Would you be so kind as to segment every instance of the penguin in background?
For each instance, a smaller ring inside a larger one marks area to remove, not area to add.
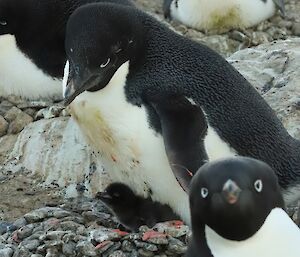
[[[70,105],[72,115],[93,148],[99,151],[99,157],[110,174],[113,181],[125,183],[139,195],[170,206],[186,223],[190,222],[189,206],[187,193],[192,175],[205,163],[216,159],[238,155],[248,156],[265,161],[275,169],[286,200],[291,201],[299,198],[300,166],[300,142],[289,135],[271,108],[253,87],[223,58],[209,48],[178,35],[150,16],[135,8],[105,3],[96,3],[78,8],[71,16],[67,24],[66,39],[66,51],[68,59],[65,67],[64,86],[65,105]]]
[[[10,94],[14,94],[29,99],[50,98],[61,99],[63,71],[66,60],[66,56],[64,48],[65,29],[66,23],[70,15],[75,9],[81,5],[102,0],[68,0],[64,1],[48,0],[0,0],[0,96],[6,96]],[[105,1],[123,4],[131,4],[130,0],[103,0]]]
[[[193,178],[191,183],[190,198],[190,202],[192,226],[192,240],[187,252],[186,257],[275,257],[298,257],[300,253],[300,230],[284,210],[284,203],[280,187],[278,183],[277,178],[272,168],[264,162],[255,159],[244,157],[234,157],[220,160],[208,163],[202,166]]]
[[[160,222],[170,221],[175,220],[179,220],[179,216],[174,213],[170,207],[166,205],[162,205],[161,203],[152,201],[151,198],[144,198],[137,195],[132,191],[129,187],[122,183],[112,183],[106,188],[104,192],[98,192],[95,197],[103,202],[115,215],[121,223],[124,226],[131,231],[138,232],[140,226],[147,225],[150,229],[156,224]]]
[[[225,1],[221,0],[164,0],[163,6],[163,10],[165,18],[170,18],[178,21],[188,26],[199,30],[206,31],[224,32],[236,28],[247,28],[258,24],[263,21],[268,19],[274,15],[278,9],[284,17],[285,11],[283,0],[229,0]]]

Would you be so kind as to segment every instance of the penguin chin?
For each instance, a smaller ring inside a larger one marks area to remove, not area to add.
[[[264,218],[260,217],[259,212],[250,206],[255,206],[254,201],[251,205],[251,201],[248,194],[242,196],[243,199],[239,199],[236,203],[232,204],[228,203],[221,195],[214,200],[211,206],[211,214],[207,216],[207,220],[206,224],[213,230],[218,234],[224,238],[235,241],[240,241],[245,240],[255,234],[264,221]],[[247,201],[249,203],[246,205],[242,204]]]

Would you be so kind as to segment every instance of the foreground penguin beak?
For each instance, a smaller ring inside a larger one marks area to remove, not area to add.
[[[235,204],[238,200],[241,190],[238,186],[233,180],[230,179],[225,182],[225,183],[222,190],[222,193],[226,200],[229,204]]]

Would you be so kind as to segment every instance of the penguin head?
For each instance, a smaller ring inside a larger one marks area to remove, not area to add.
[[[136,196],[132,190],[126,185],[121,183],[112,183],[102,192],[98,192],[95,197],[105,203],[108,207],[114,210],[120,208],[124,206],[129,209],[136,204],[137,200]]]
[[[258,231],[273,208],[279,207],[283,209],[284,205],[277,178],[273,170],[266,163],[251,158],[243,157],[234,157],[236,158],[225,159],[205,164],[198,171],[192,180],[191,184],[190,203],[193,231],[204,225],[208,226],[222,237],[231,240],[241,241],[250,237]]]
[[[13,34],[16,28],[17,17],[15,11],[16,8],[13,8],[15,0],[0,0],[0,35],[11,34]]]
[[[131,7],[110,4],[99,3],[86,5],[77,9],[71,16],[67,24],[65,47],[69,64],[68,79],[66,89],[64,93],[66,105],[72,102],[76,96],[85,91],[89,91],[93,92],[103,89],[109,82],[115,73],[120,67],[124,63],[128,61],[132,65],[138,55],[140,43],[142,36],[142,28],[135,15],[130,15],[135,9]]]

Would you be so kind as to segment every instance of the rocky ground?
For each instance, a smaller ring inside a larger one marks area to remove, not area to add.
[[[128,234],[119,230],[119,224],[103,205],[95,200],[82,196],[82,186],[78,183],[77,198],[64,198],[67,189],[62,187],[58,180],[52,180],[46,184],[43,176],[36,172],[32,172],[22,163],[17,170],[7,169],[4,164],[12,160],[16,163],[23,158],[22,154],[13,156],[11,154],[17,143],[22,150],[26,146],[19,143],[20,131],[26,131],[27,141],[31,142],[30,125],[45,122],[45,126],[38,127],[38,134],[47,134],[47,129],[57,121],[63,123],[68,121],[68,113],[59,102],[53,102],[48,100],[34,101],[25,101],[14,96],[5,99],[0,97],[0,253],[0,257],[7,257],[30,256],[34,257],[47,256],[94,256],[102,254],[104,256],[182,256],[186,248],[185,244],[187,232],[187,228],[179,223],[160,224],[154,229],[161,233],[156,233],[142,226],[140,233]],[[291,38],[300,37],[300,1],[286,0],[286,18],[284,19],[278,15],[254,28],[243,30],[234,30],[222,35],[215,35],[194,30],[174,22],[167,23],[171,28],[189,38],[208,45],[226,57],[231,56],[228,60],[252,83],[274,109],[291,134],[300,139],[300,93],[299,89],[300,73],[300,40]],[[138,6],[162,19],[161,0],[136,0]],[[300,225],[300,213],[296,204],[288,209],[289,213],[296,223]],[[292,39],[289,43],[271,43],[279,39]],[[259,46],[254,51],[248,50],[240,51],[232,55],[236,51],[249,47]],[[48,147],[55,149],[55,142]],[[89,165],[89,170],[93,170],[93,166]],[[53,139],[46,138],[46,142]]]

